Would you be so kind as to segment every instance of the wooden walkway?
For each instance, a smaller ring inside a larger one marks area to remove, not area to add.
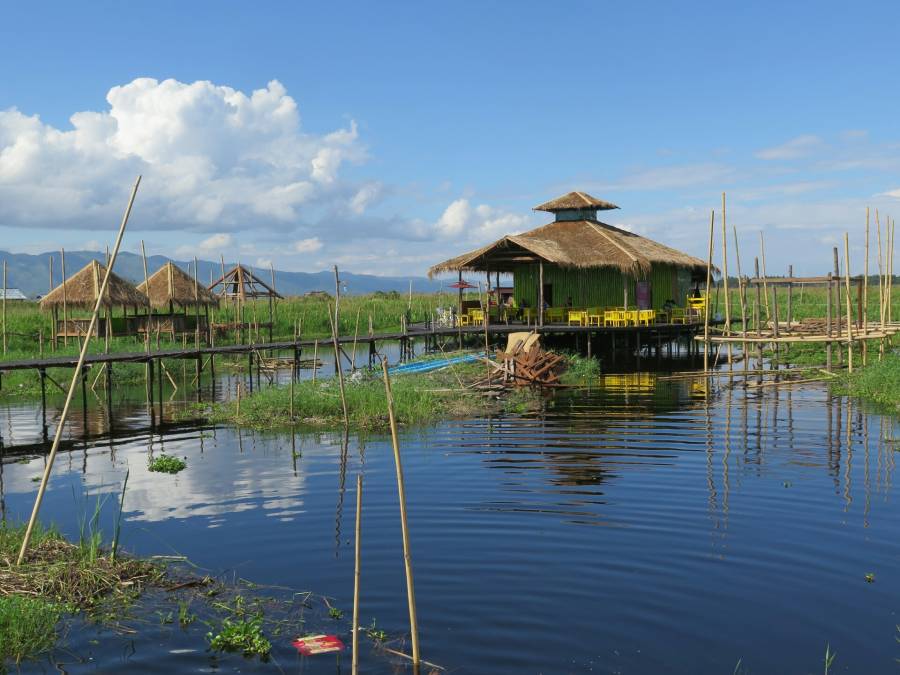
[[[322,348],[328,348],[332,342],[330,336],[317,339],[195,347],[180,347],[160,350],[90,354],[86,355],[85,364],[94,365],[121,363],[145,363],[160,359],[200,359],[212,355],[234,355],[273,351],[299,352],[307,348],[313,348],[316,343]],[[647,326],[599,327],[570,326],[562,324],[549,324],[542,326],[527,326],[520,324],[507,324],[488,325],[487,330],[488,336],[501,336],[514,332],[533,330],[543,335],[579,335],[594,338],[605,336],[633,336],[644,341],[673,340],[682,337],[693,337],[702,327],[701,323],[685,324],[654,324]],[[341,336],[338,341],[343,346],[350,345],[356,342],[360,345],[373,345],[379,342],[405,342],[422,339],[484,336],[485,326],[445,327],[432,329],[422,326],[411,326],[407,332],[385,333],[373,335]],[[78,355],[67,355],[32,359],[0,361],[0,372],[29,369],[69,368],[77,365]]]

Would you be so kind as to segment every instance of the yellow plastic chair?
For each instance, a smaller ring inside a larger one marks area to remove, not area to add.
[[[656,322],[656,311],[652,309],[646,309],[644,310],[639,310],[637,319],[639,325],[644,325],[648,326]]]
[[[604,325],[604,317],[602,313],[592,313],[588,312],[588,326],[595,326],[599,327]]]
[[[471,309],[469,315],[470,313],[470,320],[473,325],[484,324],[485,319],[485,315],[483,310],[479,309]]]
[[[566,321],[566,309],[559,307],[550,307],[545,310],[544,315],[546,321],[553,323]]]
[[[587,312],[580,310],[568,310],[567,322],[569,325],[587,326],[588,318]]]
[[[461,314],[458,316],[459,326],[466,326],[471,325],[471,318],[469,314]]]

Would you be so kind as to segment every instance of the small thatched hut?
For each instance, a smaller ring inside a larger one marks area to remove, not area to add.
[[[508,235],[488,245],[435,265],[429,271],[429,277],[446,272],[477,271],[491,273],[508,273],[513,275],[515,300],[521,306],[563,306],[568,301],[577,306],[627,306],[660,309],[670,299],[682,305],[691,283],[705,277],[707,262],[652,240],[599,221],[596,212],[619,207],[581,192],[572,192],[535,207],[535,211],[554,213],[554,222],[518,235]]]
[[[106,267],[95,259],[51,291],[40,301],[41,309],[53,311],[56,318],[61,307],[67,313],[68,309],[77,309],[92,310],[96,304],[106,271]],[[122,307],[125,315],[129,307],[134,311],[147,305],[147,297],[131,284],[114,273],[111,273],[102,303],[108,320],[114,307]],[[65,315],[62,324],[56,319],[57,335],[61,337],[85,335],[90,319],[72,319]],[[94,335],[115,335],[128,333],[127,321],[122,317],[111,321],[99,320]]]
[[[219,301],[205,286],[197,282],[186,272],[171,262],[168,262],[145,281],[137,286],[137,290],[148,296],[151,307],[158,309],[168,309],[171,314],[175,306],[183,308],[217,306]]]

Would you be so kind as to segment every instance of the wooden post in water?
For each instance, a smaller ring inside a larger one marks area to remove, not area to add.
[[[79,376],[82,371],[89,341],[85,340],[82,347],[69,388],[64,406],[58,423],[50,453],[47,459],[41,481],[30,518],[22,542],[17,561],[17,565],[22,565],[39,512],[42,501],[57,452],[71,403]],[[106,271],[100,291],[97,296],[88,331],[90,333],[96,324],[99,312],[113,266],[115,262],[141,178],[139,175],[134,184],[115,242],[111,259]]]
[[[318,339],[314,339],[313,364],[313,369],[312,380],[314,384],[317,378],[318,362]]]
[[[851,305],[850,296],[850,270],[849,247],[849,234],[845,233],[844,241],[845,253],[845,287],[847,323],[847,336],[848,342],[847,346],[848,362],[848,372],[853,373],[853,356],[852,333]]]
[[[52,312],[52,318],[54,327],[54,331],[51,335],[51,348],[54,352],[57,346],[56,331],[56,322],[57,310],[55,305]],[[48,294],[54,289],[53,259],[52,252],[48,257],[49,265],[49,283]]]
[[[832,274],[830,271],[827,276],[826,311],[826,333],[829,339],[826,344],[826,371],[832,372],[832,343],[831,339],[832,333]]]
[[[544,323],[544,274],[543,263],[542,259],[539,263],[539,292],[538,297],[539,307],[538,312],[539,322],[539,326],[543,327]]]
[[[4,259],[3,266],[3,283],[2,314],[2,351],[5,356],[7,353],[7,285],[7,263]]]
[[[747,331],[746,300],[746,285],[742,273],[738,239],[736,226],[733,226],[734,239],[735,245],[735,252],[739,283],[739,295],[741,316],[742,332],[745,338]],[[742,346],[743,365],[745,371],[749,368],[747,350],[747,343],[743,341]]]
[[[345,393],[343,373],[340,358],[340,349],[337,326],[332,316],[329,307],[329,318],[331,323],[332,335],[332,339],[335,352],[335,360],[336,374],[338,378],[342,408],[345,426],[349,424],[349,419],[348,410]]]
[[[706,277],[706,283],[704,303],[704,372],[708,374],[709,368],[709,306],[710,290],[712,278],[712,266],[713,244],[715,221],[714,209],[711,214],[708,248],[708,253]]]
[[[833,248],[833,266],[835,302],[835,318],[837,321],[836,332],[839,339],[842,333],[841,322],[841,288],[840,278],[841,280],[838,249],[835,245]],[[842,364],[842,352],[840,338],[837,343],[837,358],[838,364]]]
[[[356,356],[358,336],[359,323],[361,311],[361,307],[359,307],[357,312],[355,324],[353,345],[352,350],[351,366],[354,371],[356,370],[356,361],[355,363]]]
[[[392,443],[398,487],[405,568],[412,648],[412,660],[414,667],[418,667],[420,659],[418,631],[412,566],[409,537],[404,481],[395,413],[391,387],[386,358],[382,358],[382,365]]]
[[[352,626],[352,675],[357,675],[358,671],[359,651],[359,607],[361,564],[361,515],[362,493],[362,477],[358,473],[357,478],[355,540],[354,592]]]
[[[726,194],[723,190],[722,197],[722,225],[723,241],[722,248],[723,270],[723,288],[725,299],[725,335],[730,337],[731,331],[730,296],[729,290],[728,275],[727,240],[726,217]],[[727,360],[730,368],[733,362],[732,344],[728,341],[727,348]]]
[[[868,342],[866,339],[868,332],[868,300],[869,278],[869,237],[870,213],[868,205],[866,211],[865,245],[864,266],[864,276],[863,297],[862,328],[864,338],[862,344],[862,360],[863,366],[867,366],[867,358]]]
[[[771,320],[771,311],[769,303],[768,288],[766,278],[767,280],[767,275],[764,238],[762,230],[759,231],[761,256],[763,285],[763,293],[765,301],[766,313],[766,319],[767,321]]]
[[[63,335],[63,343],[67,348],[68,342],[68,322],[67,299],[67,287],[66,276],[65,255],[64,248],[61,248],[61,267],[62,283],[63,305],[63,322],[64,326]]]

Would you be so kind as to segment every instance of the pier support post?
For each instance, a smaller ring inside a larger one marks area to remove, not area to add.
[[[253,353],[251,350],[248,354],[248,374],[249,388],[251,395],[253,392]]]
[[[47,439],[47,417],[46,412],[47,408],[46,393],[46,370],[42,367],[39,371],[41,392],[42,425],[42,434],[45,440]]]

